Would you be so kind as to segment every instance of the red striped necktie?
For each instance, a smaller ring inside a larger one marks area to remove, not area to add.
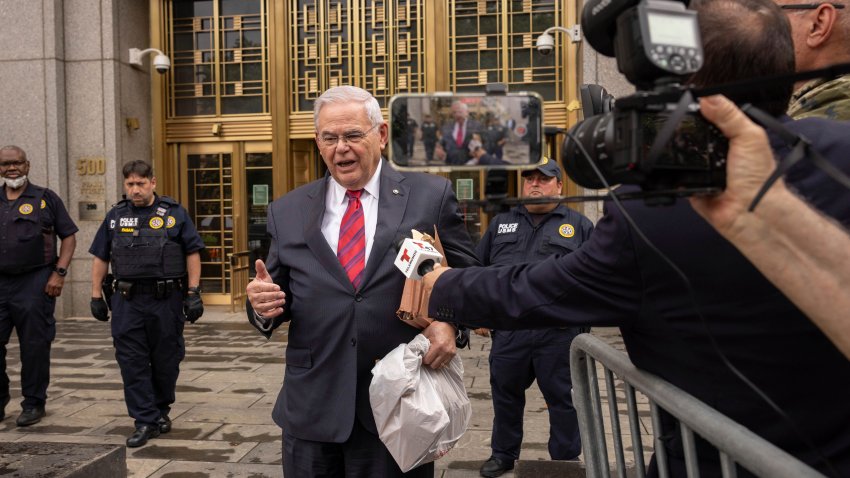
[[[365,266],[365,224],[363,210],[360,199],[363,189],[354,191],[348,190],[346,194],[348,201],[348,205],[341,222],[340,229],[337,255],[355,289],[359,288]]]

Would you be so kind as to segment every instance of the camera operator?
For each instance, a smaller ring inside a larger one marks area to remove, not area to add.
[[[845,3],[815,1],[809,2],[798,0],[774,0],[787,15],[789,19],[795,46],[797,71],[813,70],[827,67],[837,63],[850,62],[850,14]],[[850,73],[834,78],[817,79],[805,83],[799,87],[792,97],[789,113],[795,119],[810,117],[822,117],[830,119],[850,120]]]
[[[440,269],[426,276],[426,287],[433,287],[428,315],[442,321],[458,322],[474,328],[512,329],[559,326],[619,326],[629,355],[636,366],[665,379],[825,474],[850,476],[850,375],[850,363],[786,297],[765,279],[757,269],[693,210],[686,200],[677,200],[674,205],[658,209],[637,201],[626,204],[625,209],[647,238],[688,277],[687,283],[637,234],[620,209],[608,206],[589,240],[578,251],[563,257],[532,264],[458,270]],[[777,6],[768,0],[715,0],[695,2],[704,43],[705,63],[696,81],[721,83],[767,75],[792,73],[794,52],[788,20]],[[787,179],[811,204],[843,222],[850,222],[850,193],[804,161],[790,170]],[[843,158],[850,146],[850,125],[814,118],[794,122],[785,117],[785,126],[805,134],[828,161],[850,167]],[[663,436],[672,475],[685,476],[681,437],[670,417],[664,414],[659,435]],[[777,117],[783,113],[792,89],[776,87],[768,101],[759,93],[738,94],[737,101],[750,100],[758,107]],[[718,350],[781,408],[793,425],[772,409],[720,360]],[[704,450],[698,453],[702,475],[719,475],[717,454]],[[781,156],[787,150],[771,137],[774,151]],[[787,228],[797,227],[796,218],[787,217]]]
[[[846,294],[845,285],[850,283],[850,236],[846,230],[814,209],[787,188],[782,180],[773,185],[752,213],[747,212],[748,207],[775,166],[762,129],[747,119],[730,101],[720,97],[710,97],[700,102],[703,114],[729,136],[735,146],[728,157],[726,190],[718,196],[691,197],[690,201],[695,210],[741,251],[752,263],[820,328],[850,360],[850,320],[834,311],[850,310],[850,295]],[[787,227],[788,217],[796,218],[796,227]]]

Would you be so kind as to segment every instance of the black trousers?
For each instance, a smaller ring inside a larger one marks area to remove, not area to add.
[[[572,460],[582,452],[576,411],[572,403],[569,351],[573,339],[580,332],[576,327],[532,330],[493,331],[490,358],[490,377],[494,414],[491,446],[493,455],[501,460],[512,461],[519,458],[523,434],[523,421],[526,391],[536,379],[547,404],[550,424],[548,450],[553,460]]]
[[[50,375],[50,350],[56,332],[54,312],[55,306],[55,298],[49,297],[43,290],[52,271],[48,266],[24,274],[16,275],[0,275],[0,404],[9,396],[10,381],[6,371],[6,347],[9,341],[12,329],[16,330],[20,345],[21,369],[22,408],[31,408],[45,405]]]
[[[179,365],[185,355],[185,345],[183,336],[184,318],[182,311],[182,294],[178,291],[171,291],[169,296],[157,300],[153,294],[134,294],[130,300],[126,300],[117,292],[112,299],[112,319],[111,328],[116,358],[123,378],[125,400],[129,415],[135,419],[135,427],[155,424],[160,416],[168,414],[175,399],[176,384],[179,373]]]
[[[416,478],[434,478],[434,466],[433,462],[415,468],[407,473],[402,473],[394,459],[377,435],[371,433],[360,424],[359,420],[355,418],[352,433],[344,443],[335,443],[317,442],[299,439],[289,435],[284,429],[282,444],[283,470],[285,478],[391,478],[395,477]]]

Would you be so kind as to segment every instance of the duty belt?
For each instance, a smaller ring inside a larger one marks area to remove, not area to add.
[[[182,290],[182,282],[178,279],[169,279],[165,280],[147,280],[135,281],[117,280],[115,284],[115,290],[121,294],[124,299],[128,300],[133,296],[139,294],[152,294],[155,298],[159,299],[167,297],[171,291],[178,290]]]

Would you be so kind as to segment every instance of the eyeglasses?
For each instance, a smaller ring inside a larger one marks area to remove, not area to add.
[[[13,166],[17,168],[20,168],[26,164],[26,160],[16,160],[12,161],[4,161],[0,162],[0,168],[6,169]]]
[[[790,10],[811,10],[815,9],[824,4],[828,4],[832,6],[837,9],[844,9],[846,5],[842,4],[829,2],[821,2],[819,3],[790,4],[779,5],[781,9]]]
[[[358,144],[364,140],[368,134],[380,125],[380,123],[373,126],[367,130],[362,132],[360,131],[354,131],[346,133],[340,136],[329,134],[323,134],[318,138],[323,147],[329,147],[336,146],[341,138],[345,144]]]

